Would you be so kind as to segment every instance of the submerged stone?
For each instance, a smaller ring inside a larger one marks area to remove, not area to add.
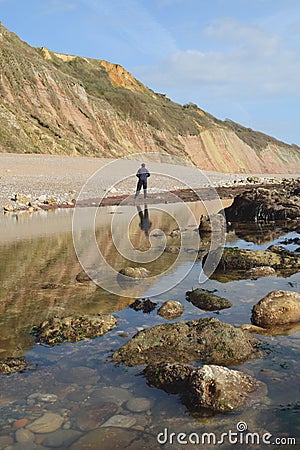
[[[229,365],[240,363],[248,359],[258,356],[257,345],[260,342],[250,334],[229,324],[224,323],[215,318],[205,318],[198,320],[163,324],[138,332],[136,335],[113,354],[113,360],[131,366],[156,362],[167,361],[171,361],[184,362],[200,360],[210,363]]]
[[[214,294],[207,290],[198,288],[187,292],[186,295],[187,300],[191,302],[195,306],[203,310],[208,311],[214,311],[223,309],[230,308],[232,305],[230,301]]]
[[[55,317],[42,322],[40,325],[33,327],[31,333],[35,336],[36,342],[49,344],[50,345],[55,345],[64,342],[76,342],[85,339],[94,338],[102,335],[116,326],[117,320],[115,317],[110,314],[97,314],[93,315],[71,316],[61,318]]]

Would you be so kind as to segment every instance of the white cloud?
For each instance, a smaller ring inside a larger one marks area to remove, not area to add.
[[[246,25],[233,19],[227,18],[215,22],[204,30],[204,38],[216,41],[215,50],[203,51],[197,49],[183,50],[178,50],[160,60],[156,67],[139,68],[138,72],[146,83],[150,84],[161,85],[168,91],[168,86],[172,87],[185,85],[202,89],[210,88],[210,95],[228,95],[234,98],[250,98],[253,94],[266,96],[300,94],[299,74],[300,68],[300,58],[299,51],[286,47],[280,36],[253,25]]]

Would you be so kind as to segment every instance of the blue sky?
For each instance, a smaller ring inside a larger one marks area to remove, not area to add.
[[[42,0],[0,0],[0,19],[5,26],[33,46],[44,46],[54,51],[107,60],[122,65],[141,81],[156,92],[164,93],[173,100],[182,104],[192,102],[220,119],[230,118],[244,125],[272,135],[286,142],[300,145],[300,0]]]

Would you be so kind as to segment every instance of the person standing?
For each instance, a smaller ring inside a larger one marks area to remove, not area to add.
[[[149,176],[150,178],[150,174],[144,163],[142,163],[141,166],[137,172],[136,175],[138,178],[137,186],[135,196],[136,199],[139,194],[142,187],[143,187],[144,195],[145,200],[147,197],[147,181]]]

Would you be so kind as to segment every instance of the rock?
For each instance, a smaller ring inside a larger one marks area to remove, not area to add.
[[[81,407],[77,414],[76,421],[78,428],[83,431],[87,431],[98,428],[112,416],[117,412],[117,406],[113,403],[100,403],[96,405],[90,405],[85,407]]]
[[[208,291],[203,289],[198,288],[187,292],[186,295],[187,300],[191,302],[195,306],[203,310],[208,311],[214,311],[229,308],[232,306],[231,302]]]
[[[112,427],[129,428],[134,425],[135,425],[136,421],[137,420],[133,417],[128,415],[116,415],[111,417],[101,426],[104,427]]]
[[[216,214],[209,216],[205,215],[201,215],[198,229],[201,234],[201,232],[206,233],[224,233],[226,230],[226,222],[225,218],[223,214]]]
[[[148,449],[155,450],[160,450],[160,445],[157,444],[156,438],[152,435],[137,430],[114,427],[102,427],[87,433],[69,447],[70,450],[81,450],[85,449],[94,450],[112,450],[110,449],[119,450],[129,449],[132,450],[144,450]]]
[[[83,270],[77,274],[76,277],[75,276],[77,282],[82,283],[90,282],[94,280],[98,280],[96,279],[99,278],[100,274],[100,272],[96,270],[89,270],[89,275]]]
[[[22,418],[24,419],[19,419],[15,421],[14,420],[13,427],[17,429],[22,428],[26,426],[28,422],[28,419],[26,418]]]
[[[169,323],[160,325],[140,331],[113,354],[113,360],[131,366],[139,364],[146,364],[154,362],[169,361],[186,362],[196,360],[211,363],[228,365],[240,363],[250,358],[256,357],[258,353],[256,346],[259,341],[249,334],[231,325],[221,322],[215,318],[205,318],[187,322],[183,322]]]
[[[19,202],[26,205],[29,203],[30,203],[31,199],[30,197],[19,193],[16,193],[13,198],[12,200],[18,202]]]
[[[240,326],[240,328],[251,333],[270,336],[278,336],[283,335],[285,336],[297,333],[300,331],[300,320],[299,322],[295,322],[286,324],[279,325],[275,325],[271,327],[265,328],[261,327],[251,324],[244,324]]]
[[[199,368],[187,364],[173,363],[159,363],[161,364],[147,366],[144,372],[149,384],[164,390],[169,393],[179,393],[184,404],[190,409],[194,411],[204,408],[217,412],[229,412],[243,405],[249,393],[255,391],[261,383],[258,382],[250,376],[238,371],[215,365],[205,365]]]
[[[187,399],[189,404],[194,408],[206,408],[218,412],[229,412],[243,405],[243,404],[249,393],[255,391],[260,384],[250,376],[238,371],[229,369],[225,367],[205,365],[199,369],[192,372],[189,378],[188,385],[188,394]]]
[[[166,319],[171,320],[181,316],[184,310],[184,307],[180,302],[172,300],[167,300],[169,301],[164,302],[162,306],[158,309],[157,314],[158,314]]]
[[[13,357],[0,361],[0,374],[10,374],[14,372],[22,372],[28,367],[28,363],[26,362],[25,358],[11,358]]]
[[[0,448],[3,449],[8,448],[12,448],[14,447],[10,447],[13,443],[13,438],[10,436],[1,436],[0,434]]]
[[[151,402],[147,398],[141,397],[133,397],[127,401],[126,406],[129,411],[134,412],[141,412],[149,410],[151,406]]]
[[[297,272],[300,265],[300,257],[296,255],[286,255],[277,253],[270,250],[259,250],[255,251],[251,250],[241,249],[235,247],[231,248],[224,248],[222,254],[221,258],[217,266],[216,271],[222,271],[237,270],[244,271],[252,269],[255,267],[268,266],[274,269],[286,270],[288,269]],[[216,258],[219,258],[219,252],[216,252]],[[213,251],[211,256],[213,259]],[[205,256],[204,261],[205,263]]]
[[[57,448],[62,449],[67,448],[83,434],[78,431],[74,430],[64,430],[60,429],[56,431],[48,434],[43,435],[43,445],[47,447],[53,448]]]
[[[31,333],[35,336],[36,342],[49,344],[50,345],[55,345],[64,342],[76,342],[85,339],[94,338],[102,335],[116,326],[117,320],[115,317],[110,314],[96,314],[94,315],[70,316],[61,318],[57,317],[52,318],[41,323],[40,325],[33,327]]]
[[[129,400],[131,396],[130,392],[126,389],[114,386],[104,386],[106,387],[101,387],[95,390],[93,393],[92,397],[90,399],[89,403],[94,404],[98,404],[98,402],[111,402],[118,405],[121,405]]]
[[[15,436],[17,442],[22,443],[26,442],[30,442],[34,441],[34,435],[30,430],[22,428],[21,428],[16,431]]]
[[[254,188],[248,191],[246,191],[236,196],[232,205],[224,210],[227,221],[236,222],[264,221],[266,222],[274,220],[283,220],[290,219],[295,220],[300,217],[300,199],[299,195],[300,183],[300,179],[290,180],[283,183],[280,187],[264,188]]]
[[[41,393],[37,392],[37,393],[30,394],[27,399],[27,400],[31,401],[33,400],[39,402],[51,403],[55,403],[57,401],[58,397],[57,395],[49,393]]]
[[[150,275],[150,271],[142,267],[127,267],[125,268],[120,270],[119,273],[124,276],[132,278],[137,279],[145,278]]]
[[[5,212],[13,212],[15,211],[15,207],[14,206],[10,204],[7,204],[3,206],[4,213]]]
[[[45,413],[43,416],[37,419],[26,427],[26,428],[34,433],[47,433],[52,432],[60,428],[64,420],[60,415],[53,413]]]
[[[247,269],[246,275],[248,275],[254,278],[271,276],[275,274],[276,273],[275,269],[269,266],[262,266],[258,267],[254,267],[248,270]]]
[[[253,307],[252,312],[251,322],[256,325],[266,328],[276,325],[280,325],[300,321],[300,294],[292,291],[274,290],[268,294],[263,298]]]
[[[60,382],[64,383],[82,385],[94,385],[100,378],[97,370],[88,367],[80,366],[76,366],[66,371],[62,370],[58,375]]]
[[[149,313],[154,310],[157,304],[158,303],[152,302],[149,298],[140,300],[138,299],[128,306],[136,311],[143,311],[143,313]]]

